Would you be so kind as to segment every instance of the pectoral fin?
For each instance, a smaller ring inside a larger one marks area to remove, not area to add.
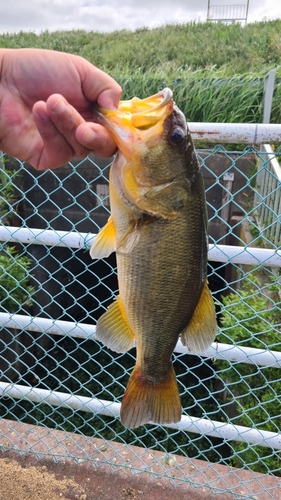
[[[138,221],[134,221],[129,225],[128,229],[125,233],[122,238],[119,239],[116,245],[116,252],[120,253],[121,254],[127,254],[131,253],[134,248],[137,244],[139,240],[140,236],[139,227],[140,227],[140,223]]]
[[[179,183],[177,179],[176,181],[174,181],[152,187],[145,195],[143,198],[143,209],[164,219],[172,219],[176,217],[180,209],[186,204],[189,193],[189,187],[188,183]]]
[[[96,237],[91,247],[90,251],[90,255],[92,259],[99,259],[108,257],[111,253],[115,251],[116,247],[116,232],[114,224],[111,215],[106,224],[100,231]]]
[[[126,352],[134,346],[134,334],[127,323],[119,295],[116,300],[110,305],[105,313],[98,319],[96,330],[96,339],[102,342],[107,347],[116,352]]]
[[[188,347],[189,351],[198,354],[202,353],[208,349],[213,341],[214,341],[217,329],[216,316],[214,303],[206,280],[203,288],[200,299],[197,305],[191,320],[188,325],[181,334],[181,340],[183,344]]]

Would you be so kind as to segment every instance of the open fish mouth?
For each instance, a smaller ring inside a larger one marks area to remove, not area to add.
[[[173,94],[170,88],[166,88],[158,93],[150,97],[144,99],[140,99],[136,97],[127,101],[121,101],[118,110],[126,115],[131,126],[137,129],[147,129],[153,126],[163,118],[165,119],[173,110]]]
[[[113,136],[122,135],[120,129],[126,130],[145,131],[150,129],[156,125],[164,122],[167,117],[172,113],[174,106],[172,89],[164,88],[163,90],[154,95],[144,99],[140,99],[136,97],[129,100],[120,101],[119,105],[117,110],[109,110],[101,107],[95,104],[92,105],[92,112],[97,121],[111,131]]]

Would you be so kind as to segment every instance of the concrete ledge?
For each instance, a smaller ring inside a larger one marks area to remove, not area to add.
[[[80,500],[166,500],[228,500],[248,498],[260,500],[281,499],[281,480],[276,477],[233,468],[177,455],[167,455],[161,452],[85,436],[7,420],[0,420],[0,459],[15,460],[22,468],[36,467],[37,475],[42,475],[42,484],[46,471],[55,475],[57,481],[71,480],[72,487],[60,495],[60,499]],[[0,465],[0,484],[2,467]]]

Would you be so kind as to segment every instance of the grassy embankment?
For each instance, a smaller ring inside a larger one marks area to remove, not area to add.
[[[277,77],[281,76],[280,62],[281,58],[281,20],[249,24],[244,27],[237,25],[228,26],[210,23],[169,25],[150,30],[144,28],[132,32],[123,30],[104,34],[93,32],[78,31],[64,32],[42,32],[39,36],[33,33],[5,34],[0,35],[0,47],[33,47],[60,50],[81,55],[111,74],[124,88],[123,98],[130,98],[135,95],[145,97],[168,85],[174,90],[176,100],[189,121],[228,122],[262,122],[263,79],[270,69],[277,68]],[[276,124],[281,122],[281,94],[280,81],[276,82],[271,121]]]

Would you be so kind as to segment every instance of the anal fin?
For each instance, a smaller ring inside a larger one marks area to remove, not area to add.
[[[116,300],[110,305],[105,313],[98,319],[96,330],[96,339],[115,352],[126,352],[134,346],[134,335],[126,321],[121,302],[119,295]]]
[[[208,349],[215,338],[217,330],[216,314],[213,299],[206,280],[198,303],[194,312],[191,320],[181,334],[181,340],[183,345],[187,346],[190,352],[198,354],[205,352]]]
[[[135,428],[145,424],[151,421],[160,424],[164,424],[177,422],[181,420],[181,405],[177,383],[175,373],[172,364],[169,365],[166,378],[159,381],[153,381],[146,379],[138,365],[136,365],[131,375],[122,401],[120,418],[121,417],[121,424],[128,428]]]

